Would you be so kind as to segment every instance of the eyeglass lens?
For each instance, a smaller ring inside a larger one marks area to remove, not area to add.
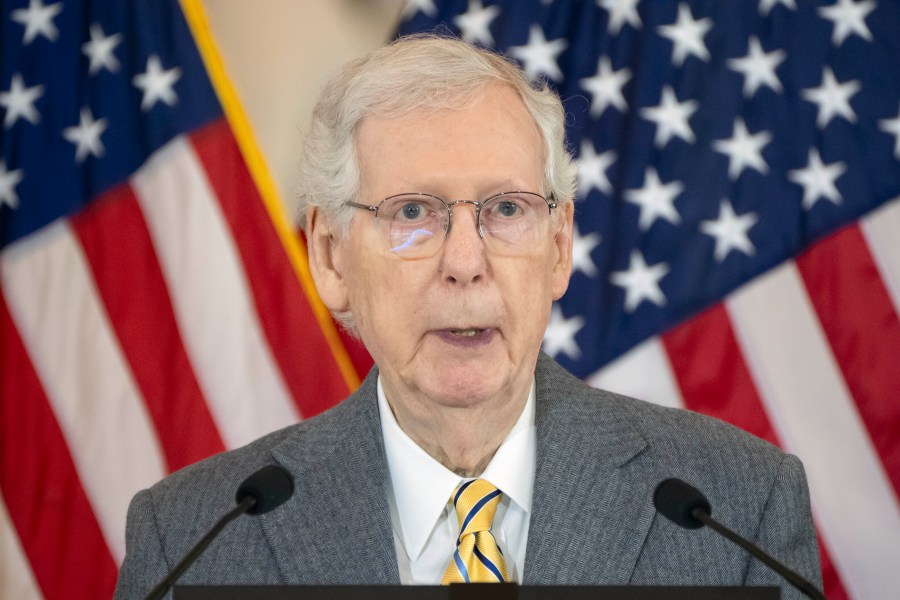
[[[452,211],[456,205],[470,203],[466,202],[455,202],[447,204],[435,197],[416,194],[404,194],[388,198],[379,206],[377,220],[384,231],[390,251],[404,257],[420,257],[432,254],[441,246],[449,225]],[[550,220],[547,202],[540,195],[524,192],[496,195],[481,204],[479,226],[484,238],[494,251],[515,254],[527,251],[537,242]]]

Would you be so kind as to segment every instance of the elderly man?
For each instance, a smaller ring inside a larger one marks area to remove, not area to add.
[[[192,583],[444,583],[458,581],[509,580],[530,584],[783,585],[782,579],[709,530],[686,531],[657,515],[650,500],[657,482],[672,476],[685,479],[706,492],[721,519],[812,580],[820,582],[816,542],[802,467],[797,459],[723,423],[687,412],[667,409],[590,388],[539,352],[552,303],[565,292],[571,271],[574,175],[565,147],[563,110],[552,90],[531,84],[518,68],[501,57],[449,38],[406,38],[348,65],[324,90],[306,140],[301,181],[311,270],[322,299],[340,321],[363,341],[377,364],[357,392],[327,413],[183,470],[136,496],[129,511],[127,551],[116,597],[131,598],[150,589],[230,504],[236,484],[263,464],[280,464],[293,474],[297,490],[287,503],[269,514],[235,521],[180,581]]]

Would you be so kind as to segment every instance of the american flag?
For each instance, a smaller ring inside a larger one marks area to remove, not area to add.
[[[123,555],[126,507],[132,495],[176,469],[316,413],[344,398],[372,362],[345,341],[314,294],[303,248],[287,218],[216,51],[199,2],[168,0],[3,0],[0,30],[0,453],[0,598],[110,598]]]
[[[826,592],[829,598],[896,598],[900,589],[900,194],[900,3],[884,0],[734,0],[605,0],[541,1],[419,0],[406,2],[400,34],[437,29],[501,51],[518,61],[531,77],[545,79],[558,91],[566,107],[568,135],[579,169],[573,275],[568,293],[554,308],[543,348],[571,371],[595,385],[656,402],[696,410],[727,420],[798,455],[806,465],[822,551]]]

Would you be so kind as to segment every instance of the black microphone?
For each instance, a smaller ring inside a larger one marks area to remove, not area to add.
[[[146,596],[145,600],[160,600],[178,578],[186,571],[218,535],[227,524],[242,514],[260,515],[275,509],[288,500],[294,492],[293,479],[286,469],[276,465],[268,465],[258,470],[245,479],[239,486],[235,498],[237,505],[217,521],[213,526],[193,547],[173,569],[166,578],[162,581]]]
[[[670,478],[661,482],[654,491],[653,502],[658,512],[679,526],[689,529],[697,529],[706,525],[715,531],[741,547],[784,578],[793,586],[807,596],[816,600],[827,600],[825,596],[809,581],[774,558],[755,545],[711,517],[711,506],[708,500],[701,492],[680,479]]]

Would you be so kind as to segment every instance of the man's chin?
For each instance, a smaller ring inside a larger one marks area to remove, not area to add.
[[[483,369],[470,365],[463,365],[456,369],[446,367],[423,380],[422,387],[427,395],[443,405],[463,408],[476,406],[502,396],[508,382],[495,370]]]

